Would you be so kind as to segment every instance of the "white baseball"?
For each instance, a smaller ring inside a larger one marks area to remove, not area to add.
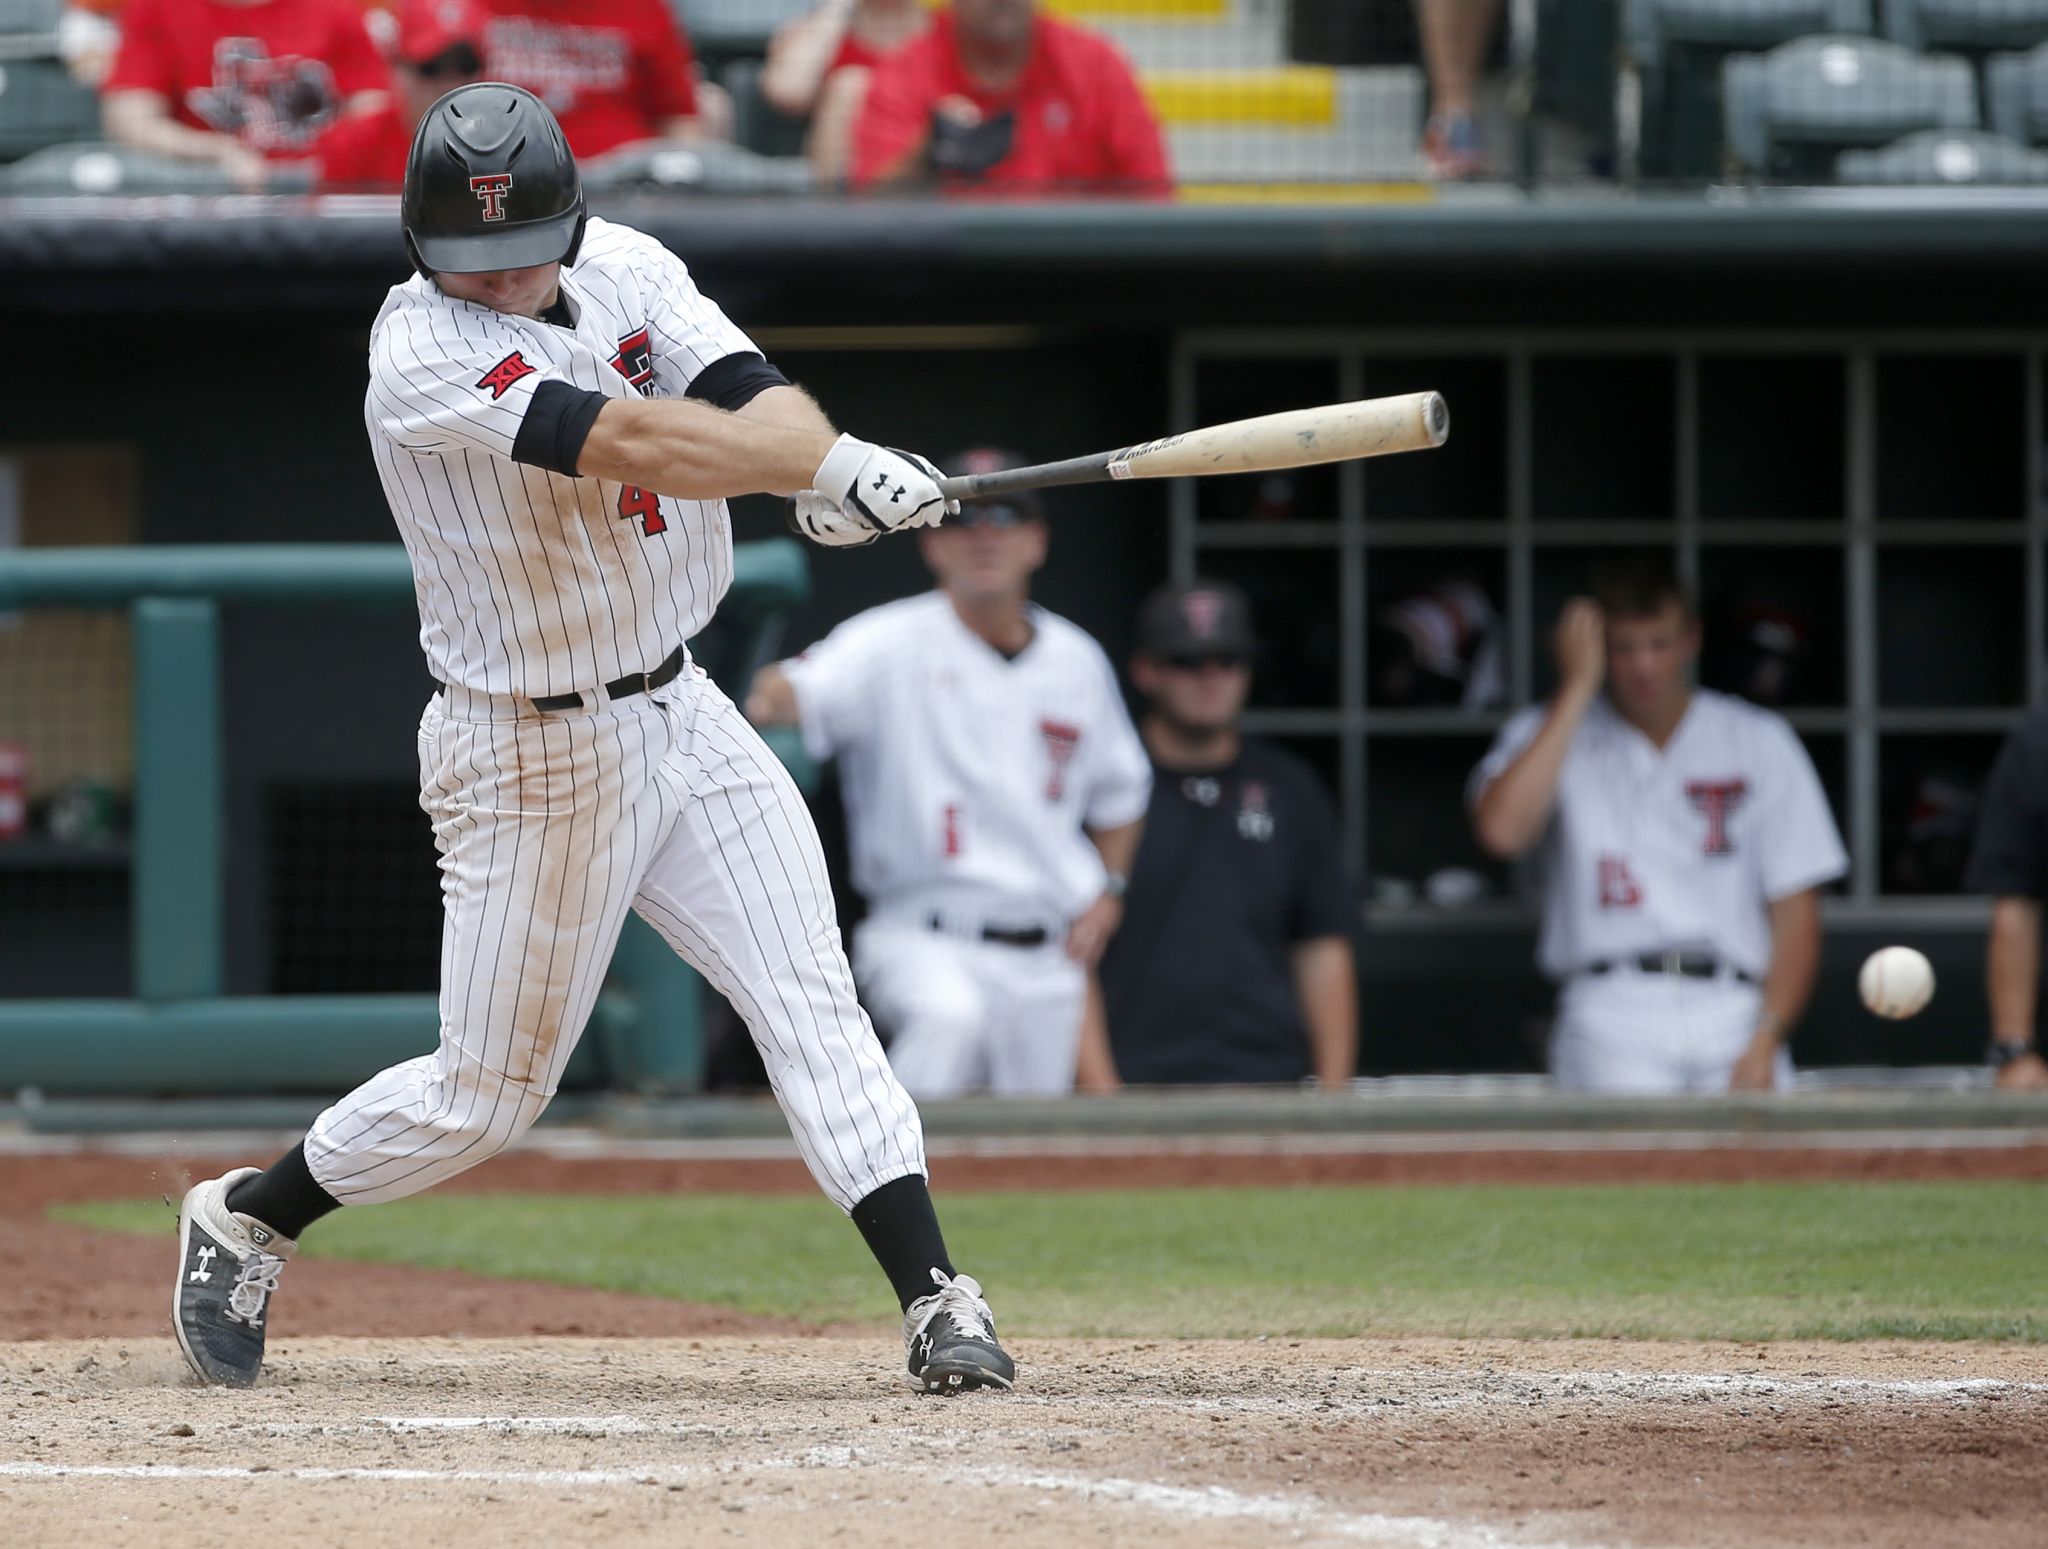
[[[1889,946],[1872,953],[1861,968],[1858,981],[1859,993],[1870,1011],[1889,1020],[1912,1017],[1926,1006],[1934,993],[1935,979],[1931,964],[1924,954],[1911,947]]]

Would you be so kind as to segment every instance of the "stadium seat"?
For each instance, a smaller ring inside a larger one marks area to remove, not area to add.
[[[641,188],[684,189],[724,194],[806,192],[815,185],[808,164],[800,158],[764,156],[737,145],[709,142],[682,145],[663,141],[649,141],[621,147],[582,164],[584,186],[592,191],[620,191]]]
[[[734,110],[734,140],[741,146],[762,155],[784,157],[801,155],[807,122],[790,117],[767,102],[760,89],[761,60],[737,59],[728,62],[717,75],[732,101]]]
[[[736,58],[762,58],[772,34],[786,22],[815,8],[816,0],[669,0],[670,7],[688,35],[698,60],[715,79],[724,64]]]
[[[53,58],[25,58],[0,62],[0,160],[11,160],[48,146],[99,136],[101,131],[99,105],[94,91],[74,81],[62,64]]]
[[[1986,65],[1986,120],[1998,134],[2024,145],[2048,143],[2048,43],[2028,53],[1993,56]]]
[[[1785,180],[1827,181],[1835,154],[1845,149],[1884,146],[1913,131],[1938,128],[1973,129],[1979,124],[1976,84],[1971,66],[1959,59],[1922,57],[1889,42],[1856,36],[1826,35],[1794,41],[1762,55],[1735,55],[1725,63],[1723,89],[1727,142],[1732,159],[1749,175]]]
[[[1640,175],[1691,178],[1710,177],[1720,170],[1722,108],[1720,98],[1721,65],[1732,52],[1758,51],[1816,33],[1866,33],[1872,26],[1871,0],[1627,0],[1624,19],[1624,91],[1633,83],[1639,105],[1633,115],[1624,107],[1620,115],[1625,125],[1632,116],[1638,121],[1636,161]]]
[[[0,170],[0,189],[10,196],[59,196],[85,194],[226,194],[235,191],[226,173],[214,163],[166,157],[98,141],[46,146]]]
[[[1980,54],[1995,50],[2023,50],[2048,42],[2048,0],[1882,0],[1884,35],[1906,48]]]
[[[1866,186],[2011,186],[2048,184],[2048,156],[1995,134],[1982,131],[1927,130],[1918,132],[1880,150],[1856,150],[1843,153],[1837,161],[1837,182]]]

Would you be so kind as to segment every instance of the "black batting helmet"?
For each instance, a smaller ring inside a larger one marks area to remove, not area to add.
[[[423,116],[409,150],[400,213],[408,257],[420,273],[466,273],[530,267],[554,261],[574,262],[586,221],[585,200],[575,162],[557,120],[543,102],[521,87],[493,82],[464,84],[440,98]]]

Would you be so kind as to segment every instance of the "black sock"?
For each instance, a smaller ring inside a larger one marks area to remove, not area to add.
[[[924,1177],[913,1174],[885,1183],[855,1205],[851,1216],[895,1289],[900,1305],[906,1310],[913,1301],[931,1294],[936,1288],[930,1273],[935,1267],[950,1277],[954,1274]]]
[[[309,1224],[341,1207],[339,1203],[311,1177],[301,1142],[258,1176],[246,1179],[229,1191],[227,1203],[230,1210],[250,1216],[284,1237],[295,1241]]]

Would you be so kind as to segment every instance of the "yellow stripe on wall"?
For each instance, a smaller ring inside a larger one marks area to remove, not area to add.
[[[1170,125],[1191,126],[1203,124],[1267,125],[1324,128],[1337,119],[1337,75],[1332,69],[1305,66],[1266,70],[1148,71],[1140,75],[1140,84],[1162,121]]]

